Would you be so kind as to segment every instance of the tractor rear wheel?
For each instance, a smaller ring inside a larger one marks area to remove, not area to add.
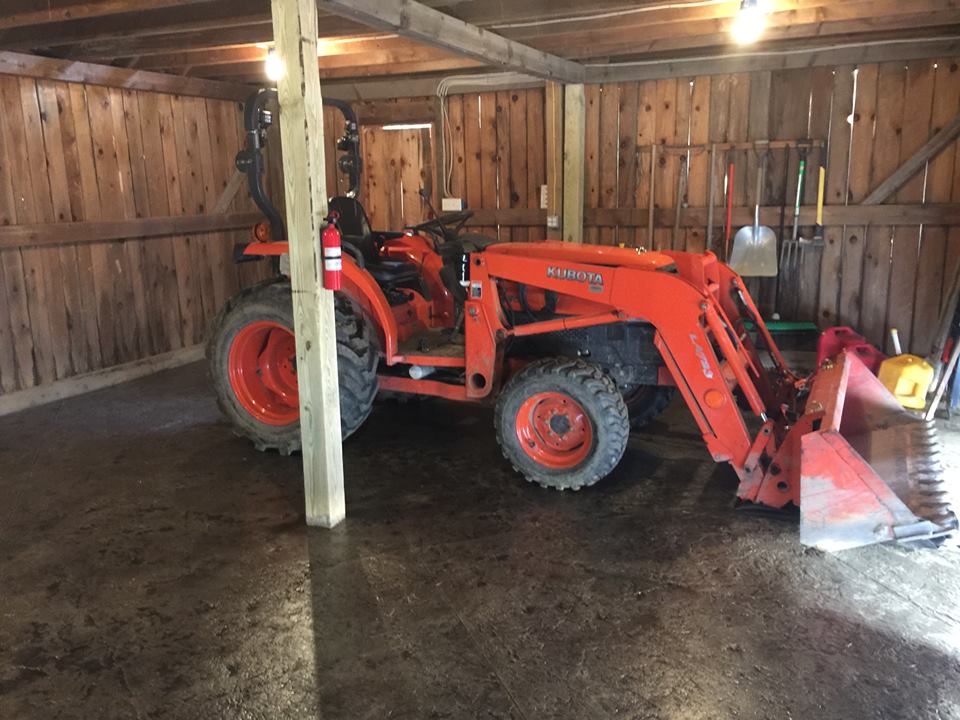
[[[624,400],[629,412],[631,425],[634,429],[638,429],[652,421],[666,409],[675,394],[675,388],[668,386],[642,385],[624,395]]]
[[[285,456],[300,449],[299,405],[291,286],[286,281],[270,281],[246,289],[231,299],[213,323],[207,347],[207,355],[213,384],[221,410],[231,422],[236,433],[250,439],[258,450],[276,450]],[[342,438],[346,439],[361,426],[368,416],[378,389],[376,373],[378,362],[377,346],[369,324],[348,298],[338,293],[335,302]]]
[[[577,490],[595,483],[609,474],[621,460],[627,445],[629,434],[628,410],[615,382],[597,366],[578,360],[555,358],[532,363],[512,378],[499,396],[495,412],[495,423],[498,441],[505,456],[527,480],[548,488]]]

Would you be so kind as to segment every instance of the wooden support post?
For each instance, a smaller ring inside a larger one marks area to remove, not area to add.
[[[547,238],[561,237],[561,221],[563,202],[563,85],[553,82],[547,82],[545,89],[545,116],[547,203]]]
[[[321,288],[319,268],[319,241],[321,226],[327,211],[322,103],[317,65],[317,9],[315,0],[271,0],[274,37],[284,72],[278,82],[286,209],[292,280],[307,525],[333,527],[345,517],[334,303],[333,293]]]
[[[583,242],[584,175],[585,169],[585,93],[583,84],[565,85],[564,120],[563,178],[563,211],[562,236],[565,241],[579,243]]]

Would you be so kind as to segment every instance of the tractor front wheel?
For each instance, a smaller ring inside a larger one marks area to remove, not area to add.
[[[527,480],[548,488],[577,490],[595,483],[609,474],[621,460],[627,445],[630,427],[627,407],[614,381],[597,366],[582,361],[557,358],[538,361],[528,366],[511,379],[498,398],[495,419],[498,441],[505,456]]]
[[[289,282],[275,281],[248,288],[231,299],[215,320],[208,341],[207,354],[213,384],[221,410],[231,423],[236,433],[250,439],[258,450],[276,450],[286,455],[300,449],[299,402],[291,288]],[[348,298],[338,293],[335,302],[341,426],[343,440],[355,432],[369,415],[378,389],[377,375],[378,353],[372,329]]]

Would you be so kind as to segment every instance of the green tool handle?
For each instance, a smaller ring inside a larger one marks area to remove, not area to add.
[[[799,231],[799,223],[801,202],[806,165],[806,159],[800,159],[797,185],[797,189],[794,210],[794,219],[792,236],[794,241],[797,239]]]

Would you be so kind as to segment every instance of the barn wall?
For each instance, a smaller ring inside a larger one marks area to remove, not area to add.
[[[723,168],[735,161],[734,200],[739,208],[754,204],[757,155],[751,148],[718,152],[715,231],[709,241],[705,226],[682,228],[675,241],[673,231],[679,173],[687,151],[664,146],[701,146],[691,151],[684,206],[705,208],[708,196],[708,148],[711,143],[747,143],[758,140],[799,140],[807,137],[824,142],[827,151],[809,150],[805,204],[816,203],[815,173],[822,160],[827,170],[827,204],[856,204],[960,111],[960,73],[955,59],[947,59],[697,77],[587,86],[585,204],[587,208],[587,242],[696,250],[722,250]],[[778,311],[784,319],[815,320],[822,326],[848,324],[861,329],[875,342],[884,345],[886,329],[895,325],[914,352],[928,352],[939,306],[960,261],[960,227],[880,226],[827,227],[824,250],[806,250],[800,269],[777,280],[749,281],[767,316]],[[476,209],[538,208],[540,184],[544,183],[543,90],[531,90],[450,96],[447,103],[454,164],[450,191]],[[960,202],[960,157],[952,144],[887,202],[901,204]],[[771,149],[768,156],[762,203],[777,208],[794,201],[799,152]],[[653,238],[647,236],[646,222],[620,226],[612,212],[589,210],[649,207],[651,144],[662,146],[652,175],[655,207],[661,208]],[[511,226],[505,212],[503,224],[478,229],[508,240],[543,238],[542,226]]]
[[[211,210],[234,171],[233,159],[243,139],[239,105],[234,102],[0,75],[0,225],[119,220],[205,214]],[[201,343],[208,323],[229,296],[266,273],[265,263],[233,264],[232,246],[248,237],[247,230],[184,236],[0,248],[0,394],[12,392]],[[254,210],[243,188],[231,205],[230,212]]]

